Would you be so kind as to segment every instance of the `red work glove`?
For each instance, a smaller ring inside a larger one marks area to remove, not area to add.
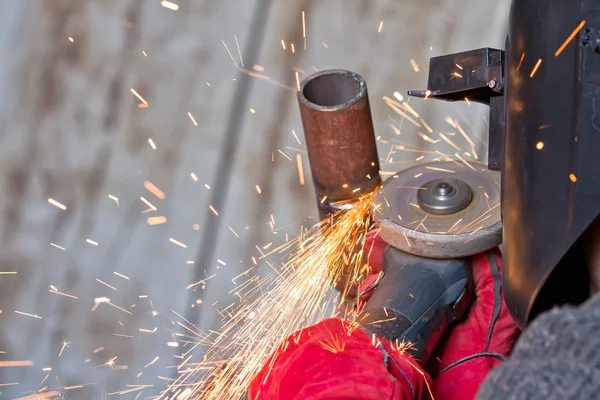
[[[430,382],[428,377],[407,353],[394,348],[389,341],[375,337],[375,340],[361,329],[344,320],[336,319],[327,319],[316,325],[297,332],[285,341],[271,357],[250,385],[249,400],[398,400],[413,399],[417,400],[430,398]]]
[[[436,400],[474,399],[480,385],[491,369],[501,363],[509,354],[519,334],[519,330],[514,323],[505,304],[501,286],[501,255],[497,249],[491,251],[474,256],[472,262],[472,272],[475,290],[475,300],[465,319],[452,327],[447,340],[439,344],[427,370],[433,374],[433,391]],[[366,244],[366,251],[370,253],[369,261],[373,272],[362,284],[358,293],[362,293],[377,280],[382,269],[383,255],[386,245],[378,236],[378,231],[370,231]],[[362,294],[361,302],[365,302],[375,289]]]

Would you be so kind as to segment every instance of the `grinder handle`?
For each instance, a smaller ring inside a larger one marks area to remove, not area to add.
[[[409,342],[413,345],[408,349],[420,365],[424,366],[440,338],[451,323],[461,318],[469,308],[472,296],[471,271],[470,259],[431,259],[414,256],[388,246],[384,253],[383,277],[377,288],[358,317],[358,321],[362,328],[390,341]]]

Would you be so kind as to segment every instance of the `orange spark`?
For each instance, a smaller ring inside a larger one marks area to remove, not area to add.
[[[541,141],[537,143],[536,146],[536,147],[538,150],[542,150],[544,147],[544,143]]]
[[[574,183],[577,182],[577,178],[575,174],[570,174],[569,176],[570,180]]]
[[[136,91],[132,88],[130,88],[130,92],[135,96],[146,106],[148,106],[148,104],[146,100]]]
[[[525,53],[523,53],[520,59],[520,61],[517,67],[517,71],[519,71],[525,57]]]
[[[144,187],[158,198],[162,200],[164,200],[166,197],[165,193],[158,189],[154,184],[149,181],[145,181],[144,183]]]
[[[530,78],[532,78],[534,76],[542,62],[542,58],[538,59],[538,60],[530,74]]]
[[[147,220],[148,225],[158,225],[163,224],[167,222],[167,218],[164,216],[156,216],[154,217],[149,217]]]
[[[575,29],[555,53],[555,57],[558,57],[561,53],[567,46],[577,34],[583,27],[586,23],[586,20],[583,20]]]
[[[382,30],[382,29],[384,21],[381,21],[379,25],[378,32],[379,34]]]
[[[19,367],[32,366],[34,365],[33,361],[26,360],[28,361],[22,360],[24,361],[0,361],[0,368],[5,367]]]
[[[415,60],[413,59],[411,59],[410,62],[415,72],[419,72],[419,68]]]
[[[300,183],[302,185],[304,185],[305,181],[304,180],[304,175],[302,162],[302,158],[300,154],[297,154],[296,157],[298,170]]]

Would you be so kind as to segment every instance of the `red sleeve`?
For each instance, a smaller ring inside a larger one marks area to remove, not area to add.
[[[396,348],[389,341],[375,337],[346,321],[338,319],[328,319],[314,326],[297,332],[283,342],[251,383],[249,395],[249,400],[331,400],[336,399],[355,400],[402,400],[428,398],[430,383],[429,378],[409,356]]]

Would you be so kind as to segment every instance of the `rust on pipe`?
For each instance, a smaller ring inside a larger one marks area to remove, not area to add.
[[[316,193],[322,211],[327,211],[336,202],[352,201],[376,189],[380,183],[380,168],[373,125],[365,80],[358,74],[343,70],[328,70],[311,75],[302,82],[298,96],[309,161]],[[326,202],[320,201],[326,197]]]

